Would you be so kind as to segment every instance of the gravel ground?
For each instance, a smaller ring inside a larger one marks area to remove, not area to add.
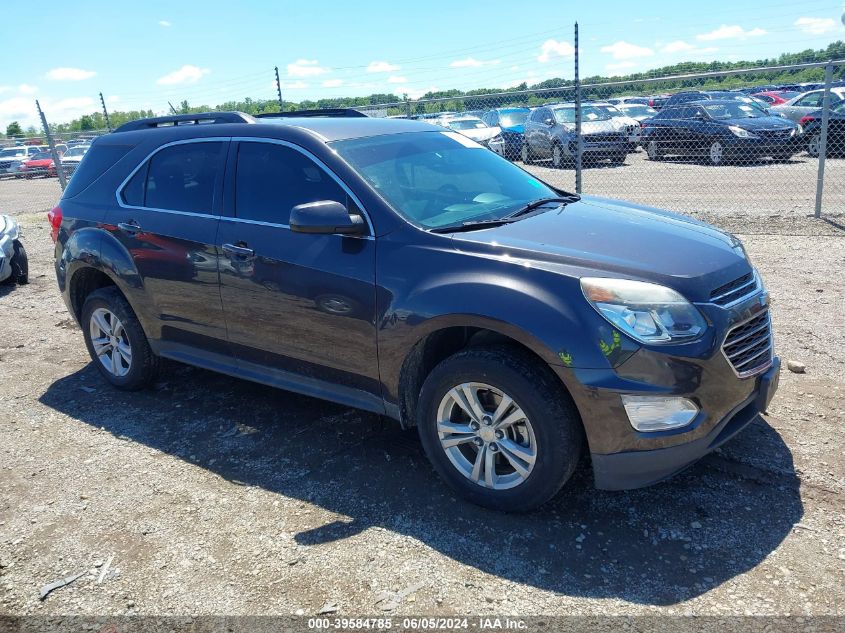
[[[841,215],[822,221],[805,218],[807,210],[791,208],[772,187],[733,189],[732,205],[745,211],[718,214],[719,200],[732,193],[697,178],[701,189],[677,198],[677,207],[693,202],[701,208],[688,210],[740,235],[771,290],[777,347],[781,357],[806,363],[806,374],[782,373],[780,390],[769,412],[722,449],[670,481],[644,490],[614,493],[593,490],[588,463],[583,465],[561,495],[541,511],[525,516],[502,515],[470,506],[452,497],[427,464],[415,435],[378,416],[170,363],[154,389],[128,395],[106,387],[90,364],[79,330],[73,324],[56,290],[46,212],[59,196],[55,181],[0,181],[0,210],[20,217],[31,260],[31,285],[0,288],[0,374],[2,378],[0,437],[0,614],[312,614],[335,602],[339,615],[388,614],[698,614],[842,614],[845,601],[845,457],[842,439],[845,422],[845,326],[831,318],[845,305],[845,232]],[[41,586],[80,572],[82,577],[39,601]],[[637,154],[621,174],[652,168]],[[572,174],[534,167],[542,176],[564,180]],[[611,170],[589,170],[585,183]]]

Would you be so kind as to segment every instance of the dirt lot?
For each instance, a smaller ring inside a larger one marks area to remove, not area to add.
[[[692,175],[699,188],[682,199],[703,201],[698,215],[742,236],[771,291],[777,347],[781,357],[806,363],[806,374],[782,373],[780,390],[766,419],[755,422],[732,442],[671,481],[644,490],[616,493],[594,491],[586,463],[553,504],[528,516],[506,516],[466,505],[451,496],[427,464],[415,435],[372,415],[186,367],[167,365],[155,389],[133,394],[116,392],[102,383],[56,290],[45,212],[59,195],[55,182],[0,182],[0,210],[20,217],[31,258],[31,285],[0,289],[0,407],[0,614],[312,614],[335,602],[340,615],[392,614],[842,614],[845,603],[845,375],[845,324],[837,320],[845,304],[845,219],[813,220],[763,187],[758,194],[739,187],[730,192]],[[39,589],[47,583],[83,571],[82,578],[39,601]],[[733,194],[732,213],[719,213],[717,200]],[[545,176],[566,181],[572,174],[536,167]],[[625,170],[635,175],[640,155]]]

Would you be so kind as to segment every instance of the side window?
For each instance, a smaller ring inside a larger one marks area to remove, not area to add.
[[[822,102],[823,97],[823,93],[813,93],[806,96],[798,100],[795,105],[803,107],[820,107]]]
[[[147,171],[145,193],[143,206],[160,209],[199,213],[212,213],[215,183],[219,175],[224,144],[217,141],[211,142],[197,142],[170,146],[158,152],[150,159]]]
[[[295,206],[309,202],[332,200],[347,204],[346,192],[320,167],[304,154],[289,147],[277,144],[254,142],[241,142],[239,146],[236,172],[235,193],[235,214],[239,218],[285,225],[289,224],[290,211]]]
[[[667,108],[662,110],[660,114],[660,118],[669,119],[675,119],[680,118],[680,108]]]
[[[145,163],[133,176],[124,188],[121,195],[125,204],[132,206],[144,207],[144,196],[145,184],[149,163]]]

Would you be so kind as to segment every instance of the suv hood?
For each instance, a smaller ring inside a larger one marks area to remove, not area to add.
[[[712,290],[749,272],[751,268],[737,239],[706,224],[668,212],[614,200],[585,196],[578,202],[570,204],[559,210],[548,210],[513,223],[481,230],[453,234],[453,244],[460,250],[493,253],[523,264],[526,260],[574,267],[564,273],[575,275],[621,276],[655,282],[674,288],[693,301],[707,301]]]

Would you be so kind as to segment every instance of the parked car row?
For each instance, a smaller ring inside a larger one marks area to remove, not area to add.
[[[53,156],[48,146],[42,145],[21,145],[19,146],[0,149],[0,176],[7,175],[17,178],[52,177],[57,176],[57,171]],[[69,146],[64,144],[55,145],[56,151],[59,155],[65,175],[69,175],[73,173],[90,146],[90,144],[77,144]]]

